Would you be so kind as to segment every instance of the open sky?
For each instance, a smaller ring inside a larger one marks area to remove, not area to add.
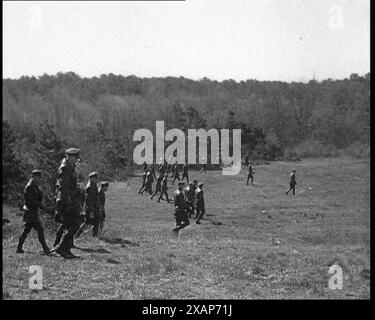
[[[23,75],[38,75],[72,71],[86,77],[109,73],[147,77],[182,76],[193,79],[208,78],[221,81],[225,79],[244,80],[248,79],[294,81],[307,81],[313,78],[320,80],[328,78],[343,79],[353,73],[364,74],[370,71],[370,0],[189,0],[170,2],[135,1],[127,2],[33,2],[3,2],[3,78],[18,78]]]

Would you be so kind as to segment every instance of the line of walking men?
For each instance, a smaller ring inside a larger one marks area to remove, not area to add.
[[[147,164],[144,164],[142,178],[142,184],[138,192],[140,195],[146,192],[150,194],[152,200],[159,192],[160,194],[158,200],[159,203],[161,199],[166,200],[169,204],[170,200],[168,194],[168,175],[170,170],[172,174],[171,177],[173,178],[172,185],[178,180],[177,187],[173,195],[174,200],[175,212],[176,226],[173,230],[176,235],[177,235],[179,231],[190,224],[189,220],[194,214],[196,212],[195,218],[197,224],[200,224],[205,212],[203,189],[203,183],[199,183],[195,180],[189,182],[188,165],[186,164],[183,165],[181,174],[180,175],[179,165],[175,163],[176,164],[161,164],[158,169],[160,174],[156,177],[154,165],[147,166]],[[152,184],[156,178],[155,191],[152,193]],[[188,185],[185,189],[184,179],[186,178]]]
[[[58,176],[56,186],[56,203],[55,220],[61,224],[56,236],[54,246],[51,250],[46,243],[42,225],[38,213],[38,209],[47,210],[42,201],[43,194],[41,189],[42,175],[42,170],[33,170],[31,178],[24,190],[25,203],[23,207],[24,213],[23,218],[25,225],[22,235],[20,236],[16,253],[24,253],[23,249],[23,245],[31,229],[35,229],[44,252],[48,254],[55,252],[66,258],[77,258],[70,250],[75,247],[73,241],[74,237],[79,237],[82,232],[89,226],[93,226],[93,237],[97,236],[99,232],[103,227],[105,219],[105,194],[109,186],[109,182],[102,182],[100,188],[97,187],[98,179],[98,175],[96,171],[89,174],[89,180],[84,193],[84,204],[80,206],[80,191],[77,185],[77,178],[75,170],[77,163],[80,159],[80,150],[76,148],[70,148],[66,150],[66,156],[62,161],[58,169]],[[81,207],[83,207],[83,216],[81,213]]]

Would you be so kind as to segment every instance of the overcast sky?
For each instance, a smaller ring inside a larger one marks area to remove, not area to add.
[[[182,76],[193,79],[207,78],[219,80],[227,79],[244,80],[248,79],[294,81],[308,81],[314,77],[318,80],[329,78],[342,79],[353,73],[364,74],[370,71],[370,0],[188,0],[180,2],[3,2],[3,78],[18,78],[23,75],[38,75],[72,71],[86,77],[109,73],[147,77]]]

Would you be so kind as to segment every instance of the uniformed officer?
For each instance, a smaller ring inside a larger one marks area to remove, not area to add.
[[[166,171],[166,163],[165,165],[164,163],[159,166],[159,171],[162,176],[164,176],[164,175]]]
[[[144,190],[145,186],[146,180],[147,171],[145,171],[142,175],[142,184],[139,190],[138,191],[139,194],[142,194],[140,193]]]
[[[297,184],[295,174],[296,170],[294,169],[290,175],[290,180],[289,184],[290,186],[288,190],[286,191],[286,195],[288,195],[288,193],[292,190],[293,195],[295,195],[295,188]]]
[[[145,191],[148,192],[151,196],[152,194],[152,184],[154,180],[153,176],[152,171],[153,170],[149,169],[146,175],[146,177],[145,186],[141,192],[142,195]]]
[[[101,182],[99,190],[98,189],[99,201],[100,207],[102,211],[103,221],[104,221],[106,216],[105,211],[105,193],[108,191],[109,187],[109,182],[103,181],[105,182]]]
[[[172,185],[174,185],[174,182],[177,180],[178,181],[182,180],[181,179],[179,171],[178,166],[176,166],[175,171],[173,176],[173,180]]]
[[[188,168],[188,166],[189,165],[185,164],[183,166],[182,178],[181,180],[183,181],[185,177],[187,180],[188,185],[189,183]]]
[[[151,199],[152,200],[157,193],[161,193],[162,191],[162,190],[161,186],[163,178],[163,175],[159,174],[156,180],[155,192],[152,194]]]
[[[197,221],[195,222],[198,224],[200,224],[200,220],[201,220],[205,212],[205,207],[203,189],[203,183],[199,183],[198,187],[195,191],[195,201],[196,217]]]
[[[185,188],[185,195],[189,217],[191,217],[194,213],[194,206],[195,194],[194,183],[192,182],[190,182],[188,186],[188,187]]]
[[[206,168],[207,168],[207,164],[202,164],[201,167],[200,173],[204,173],[202,172],[207,173]]]
[[[245,159],[243,165],[243,169],[244,169],[249,166],[249,160],[250,156],[248,153],[245,157]]]
[[[84,207],[85,219],[85,223],[82,224],[79,230],[76,235],[76,237],[79,237],[87,226],[92,225],[93,227],[93,237],[96,237],[98,234],[100,222],[99,215],[100,206],[98,190],[97,185],[98,180],[98,176],[97,172],[93,172],[89,174],[89,180],[86,186],[85,191],[85,203]]]
[[[35,229],[37,232],[39,241],[42,246],[43,250],[48,255],[50,251],[46,243],[42,225],[39,218],[38,213],[38,208],[44,210],[46,209],[42,202],[42,192],[40,188],[41,178],[41,170],[33,170],[31,178],[27,184],[24,190],[24,195],[25,201],[23,209],[24,213],[23,219],[25,223],[24,230],[21,236],[20,236],[17,248],[17,253],[24,253],[22,248],[25,241],[31,229]]]
[[[254,171],[253,171],[251,163],[249,163],[248,166],[249,166],[248,169],[247,184],[248,185],[249,185],[249,181],[251,178],[251,185],[253,185],[253,179],[254,179],[253,177]]]
[[[187,207],[185,199],[184,188],[184,182],[180,181],[179,180],[177,189],[174,193],[174,199],[175,211],[174,215],[176,220],[176,226],[173,230],[174,234],[177,236],[180,230],[188,226],[190,223],[187,211]]]
[[[163,195],[167,196],[166,197],[167,202],[169,203],[168,190],[167,192],[168,188],[167,184],[168,180],[168,176],[169,175],[165,174],[162,181],[161,192],[161,193],[157,202],[161,202],[160,201],[162,198],[164,201]]]
[[[73,258],[78,257],[72,254],[71,249],[73,246],[73,238],[79,228],[79,205],[76,198],[77,192],[77,179],[75,169],[75,167],[80,158],[79,154],[80,150],[76,148],[70,148],[66,150],[66,156],[63,160],[58,170],[58,177],[56,185],[56,215],[55,219],[62,222],[61,230],[65,231],[64,232],[59,240],[58,238],[60,234],[58,233],[55,241],[56,245],[51,251],[51,253],[55,251],[66,258]]]

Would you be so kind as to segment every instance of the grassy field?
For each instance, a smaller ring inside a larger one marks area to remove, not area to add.
[[[206,216],[201,225],[196,225],[194,219],[189,227],[181,231],[178,239],[173,238],[171,230],[174,226],[173,205],[165,202],[158,203],[145,195],[141,196],[137,194],[141,178],[132,178],[125,182],[112,183],[107,194],[106,208],[108,220],[101,239],[93,239],[88,232],[75,242],[79,249],[74,249],[74,253],[80,255],[81,259],[65,260],[58,256],[50,257],[40,254],[41,249],[34,232],[24,245],[25,254],[15,254],[18,237],[22,231],[22,218],[15,215],[11,208],[3,207],[4,214],[9,216],[12,223],[3,227],[3,297],[11,299],[261,299],[333,299],[337,298],[354,299],[365,299],[370,297],[370,161],[342,159],[326,160],[305,160],[297,163],[273,162],[269,165],[254,166],[255,176],[254,186],[245,186],[246,173],[231,177],[221,175],[220,171],[203,174],[190,171],[190,178],[205,182]],[[44,290],[32,291],[28,288],[28,268],[32,265],[40,265],[43,269]],[[328,288],[328,268],[335,263],[343,267],[343,290],[332,290]],[[297,168],[297,196],[285,195],[291,168]],[[54,234],[48,230],[47,239],[49,244],[53,244]]]

